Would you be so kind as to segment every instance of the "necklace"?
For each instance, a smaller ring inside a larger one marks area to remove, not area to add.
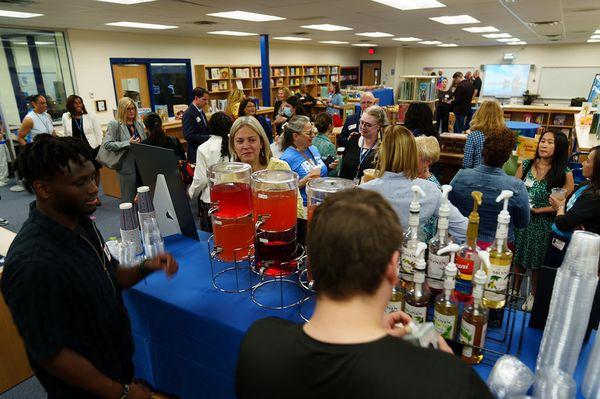
[[[114,295],[117,296],[117,292],[113,282],[106,266],[106,259],[105,257],[100,255],[96,248],[84,235],[80,234],[79,236],[85,240],[86,242],[92,249],[100,261],[100,262],[105,273],[110,283],[113,290]],[[101,241],[97,231],[95,227],[94,226],[94,230],[97,238],[100,243]]]

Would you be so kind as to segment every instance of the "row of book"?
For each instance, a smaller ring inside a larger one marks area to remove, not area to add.
[[[431,101],[436,100],[437,94],[436,96],[437,91],[435,83],[435,79],[434,82],[429,81],[427,82],[419,82],[418,93],[417,97],[419,101]]]
[[[272,76],[284,76],[286,75],[285,70],[285,68],[272,68]]]
[[[289,86],[299,86],[301,82],[301,78],[297,77],[298,78],[290,78]]]
[[[210,105],[211,111],[210,109],[211,113],[212,113],[220,111],[225,111],[227,106],[227,100],[225,99],[218,100],[213,98],[210,102],[211,106]]]
[[[219,80],[221,81],[216,81],[211,83],[210,90],[214,92],[215,91],[224,91],[229,90],[229,88],[228,81],[224,80]]]
[[[253,88],[257,89],[261,89],[262,87],[262,80],[254,80],[253,83]]]
[[[284,86],[284,79],[282,78],[272,78],[271,81],[271,86],[273,87],[280,86]]]
[[[234,77],[239,78],[250,78],[250,68],[235,68],[234,70],[233,68],[233,73]]]
[[[301,68],[297,67],[290,67],[289,70],[289,74],[290,76],[297,75],[301,75]]]
[[[229,77],[229,69],[227,68],[207,68],[205,71],[205,77],[207,80],[212,79],[228,79]]]
[[[318,67],[317,73],[320,74],[329,74],[329,67]]]

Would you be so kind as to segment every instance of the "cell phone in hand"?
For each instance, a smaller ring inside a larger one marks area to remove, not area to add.
[[[326,164],[325,165],[329,166],[330,164],[336,160],[336,157],[332,155],[331,155],[327,157],[322,161]]]

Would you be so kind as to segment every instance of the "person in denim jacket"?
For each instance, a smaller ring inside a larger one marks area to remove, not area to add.
[[[515,194],[510,198],[508,208],[511,218],[508,235],[508,242],[513,244],[515,235],[514,227],[522,228],[528,226],[530,215],[530,210],[527,191],[523,182],[505,173],[502,168],[503,164],[508,160],[516,143],[515,133],[506,127],[488,132],[483,149],[483,164],[473,169],[463,169],[458,172],[451,182],[453,189],[449,194],[450,201],[466,216],[472,211],[473,206],[472,191],[479,191],[483,193],[483,201],[479,209],[480,220],[478,240],[485,246],[494,241],[497,224],[497,217],[503,206],[502,202],[498,203],[496,199],[502,190],[510,190]]]

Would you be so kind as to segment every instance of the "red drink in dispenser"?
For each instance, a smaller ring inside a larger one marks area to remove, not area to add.
[[[210,194],[212,206],[211,215],[215,247],[219,247],[221,251],[216,255],[220,260],[229,262],[247,259],[253,250],[254,234],[255,230],[252,215],[250,180],[251,169],[248,164],[233,162],[214,164],[207,170],[210,184]]]
[[[256,254],[256,270],[267,276],[285,276],[294,272],[298,264],[294,260],[297,252],[296,233],[297,198],[298,192],[298,177],[296,173],[284,170],[264,170],[253,173],[251,179],[254,221],[260,221],[257,230],[257,238],[255,242]]]

